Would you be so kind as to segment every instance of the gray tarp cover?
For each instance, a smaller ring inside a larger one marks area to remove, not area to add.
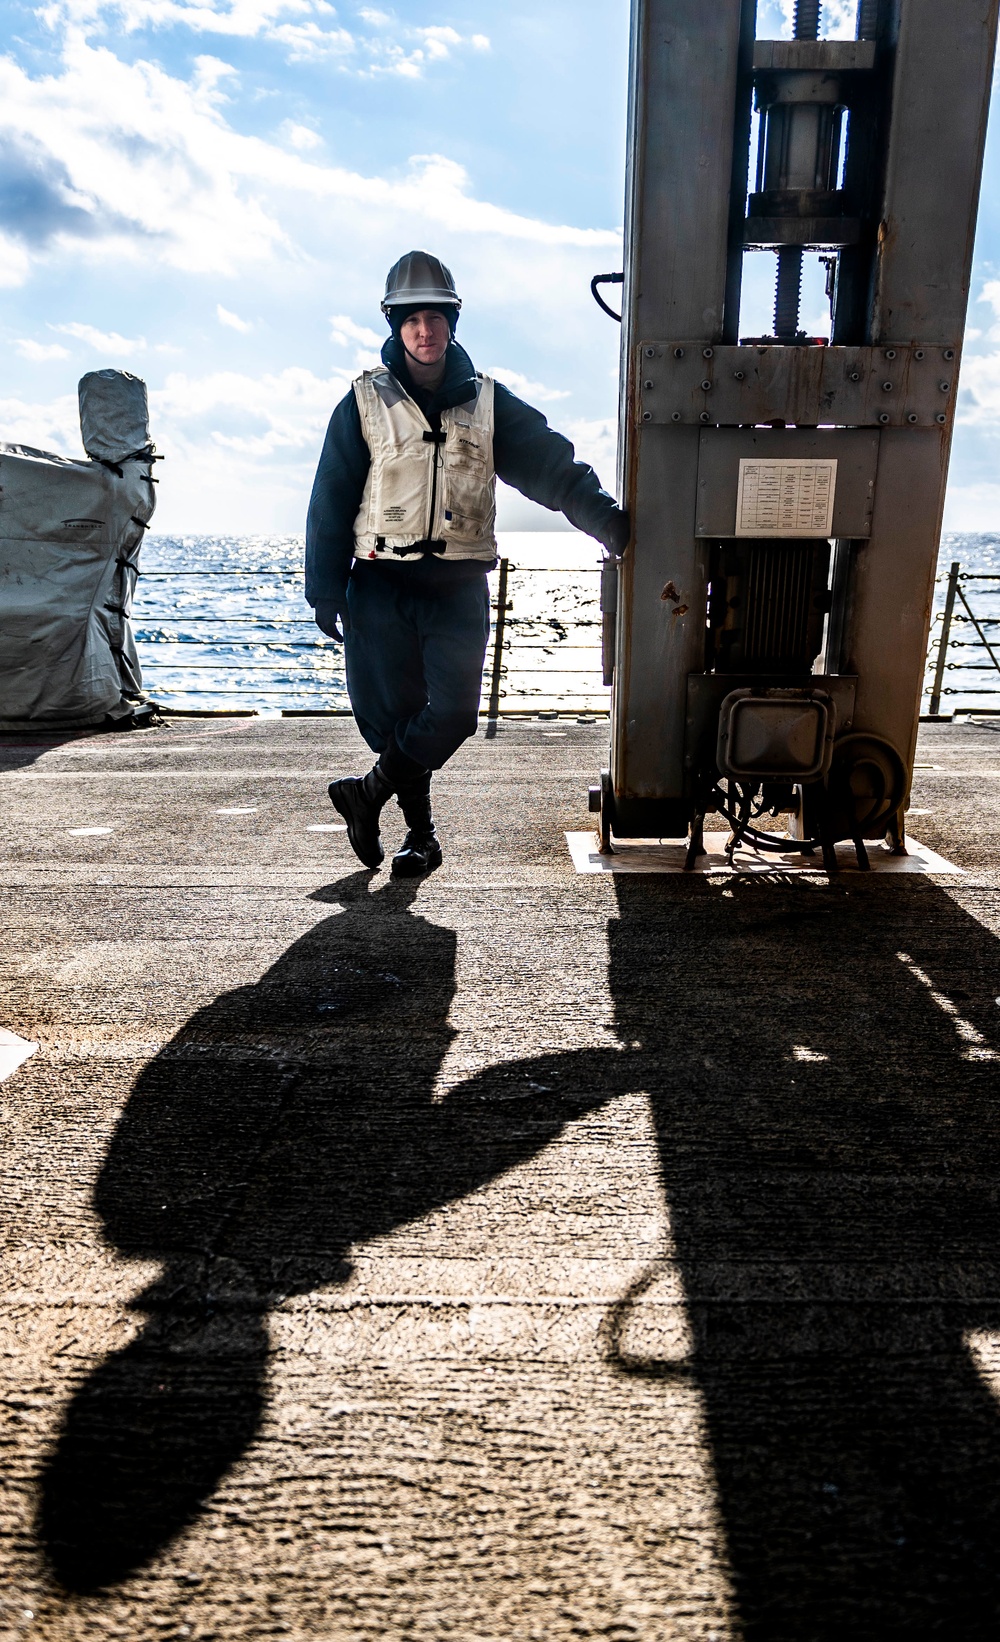
[[[92,458],[115,463],[150,448],[147,396],[144,382],[127,372],[106,369],[87,373],[80,381],[78,389],[82,440],[85,451]]]
[[[119,449],[117,470],[96,460],[66,458],[13,443],[0,443],[0,720],[68,720],[87,724],[130,715],[141,692],[141,676],[128,617],[136,578],[139,547],[154,505],[143,385],[123,372],[100,372],[81,382],[81,403],[85,383],[99,375],[103,394],[115,407],[113,378],[121,378],[122,402],[111,418],[111,445],[137,430],[136,387],[141,388],[146,449],[131,444],[131,458]],[[86,435],[90,449],[100,446],[100,428],[92,419]]]

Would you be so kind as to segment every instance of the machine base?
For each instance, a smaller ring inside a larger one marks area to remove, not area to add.
[[[687,853],[686,840],[664,843],[654,838],[617,840],[613,854],[601,854],[595,832],[566,833],[569,852],[577,873],[588,874],[607,872],[684,875]],[[704,838],[705,854],[699,856],[687,875],[741,875],[781,877],[826,876],[820,857],[805,857],[799,853],[763,854],[746,845],[739,849],[731,866],[724,850],[729,833],[707,833]],[[867,851],[871,874],[958,875],[964,871],[929,849],[909,839],[907,855],[896,855],[887,844],[872,845]],[[838,868],[845,873],[860,872],[853,843],[844,841],[836,846]]]

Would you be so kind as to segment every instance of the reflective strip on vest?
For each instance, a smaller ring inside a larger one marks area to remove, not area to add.
[[[355,527],[355,555],[358,559],[403,561],[421,558],[421,554],[407,550],[424,541],[443,542],[443,557],[492,561],[496,555],[495,524],[495,474],[493,456],[494,387],[492,378],[478,376],[476,400],[441,412],[441,438],[436,437],[421,410],[385,367],[363,373],[353,384],[371,463]]]

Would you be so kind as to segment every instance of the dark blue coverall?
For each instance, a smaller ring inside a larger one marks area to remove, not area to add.
[[[414,765],[439,769],[477,728],[484,658],[489,631],[488,561],[440,558],[440,544],[429,544],[421,560],[404,563],[354,561],[354,528],[371,462],[353,388],[333,412],[316,474],[306,523],[305,594],[311,606],[335,606],[344,626],[348,691],[358,727],[373,752],[382,753],[393,740]],[[619,553],[627,543],[628,521],[589,466],[575,459],[572,443],[549,427],[543,415],[495,382],[494,460],[497,477],[551,510],[563,512],[570,523]],[[421,389],[411,381],[402,344],[391,336],[382,348],[382,359],[437,432],[442,411],[474,399],[474,366],[463,348],[453,340],[447,349],[445,378],[436,390]]]

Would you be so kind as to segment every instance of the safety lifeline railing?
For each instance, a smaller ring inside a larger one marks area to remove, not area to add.
[[[288,716],[349,714],[341,648],[322,635],[295,637],[303,628],[315,630],[311,616],[283,611],[276,585],[298,581],[302,570],[282,567],[225,568],[154,569],[144,572],[133,620],[147,691],[166,712],[186,710],[176,704],[241,697],[248,711],[254,703]],[[600,602],[597,581],[601,565],[519,567],[502,558],[496,571],[493,629],[484,672],[484,716],[490,729],[501,717],[541,711],[606,715],[609,697],[602,680]],[[226,596],[259,597],[263,583],[266,605],[255,614],[229,614],[219,608]],[[184,609],[195,598],[204,605],[201,588],[212,588],[213,611]],[[545,578],[562,577],[562,586],[553,590]],[[161,588],[170,594],[169,602],[155,597]],[[265,597],[270,582],[276,596]],[[192,660],[183,654],[190,645]]]
[[[941,716],[941,697],[962,698],[1000,695],[1000,688],[990,687],[995,675],[1000,677],[1000,638],[990,639],[986,630],[1000,628],[1000,616],[987,616],[973,610],[967,592],[970,584],[1000,584],[1000,573],[962,571],[960,561],[952,563],[945,581],[946,587],[944,606],[934,621],[941,626],[936,646],[932,643],[929,650],[928,669],[931,674],[929,712],[932,717]],[[946,683],[946,676],[957,672],[967,672],[986,676],[986,683]],[[951,651],[976,651],[984,660],[949,660]],[[983,707],[986,714],[997,710]],[[951,636],[957,628],[962,636]]]

